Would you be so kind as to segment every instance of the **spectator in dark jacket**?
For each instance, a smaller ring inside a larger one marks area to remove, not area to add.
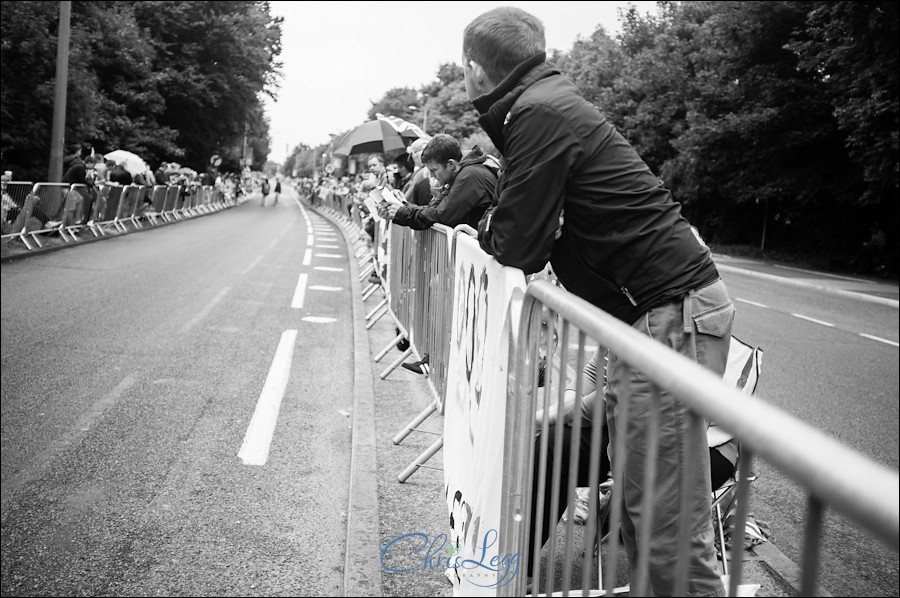
[[[86,170],[84,159],[91,154],[91,146],[87,144],[81,144],[72,157],[72,159],[63,177],[62,182],[70,184],[85,184]]]
[[[132,184],[133,180],[132,176],[122,163],[118,163],[109,171],[108,180],[111,182],[117,183],[121,185],[127,185]]]
[[[463,224],[475,227],[491,203],[497,181],[497,172],[486,165],[487,158],[476,146],[463,158],[459,142],[450,135],[438,134],[430,141],[423,152],[422,160],[432,174],[442,185],[440,195],[427,206],[412,206],[397,201],[389,203],[388,214],[394,223],[416,229],[426,229],[436,222],[451,227]]]
[[[546,44],[542,22],[519,8],[496,8],[476,18],[464,29],[462,61],[466,91],[480,115],[479,123],[504,157],[504,169],[497,187],[497,206],[479,223],[479,245],[502,264],[522,269],[526,274],[540,271],[549,260],[564,288],[631,325],[635,329],[722,376],[729,350],[734,307],[707,249],[695,237],[677,202],[627,141],[578,90],[574,83],[546,61]],[[679,561],[679,506],[683,499],[689,507],[687,559],[689,575],[686,591],[691,595],[724,595],[724,587],[717,571],[710,502],[710,466],[704,419],[693,414],[664,387],[657,392],[645,373],[630,366],[610,350],[607,368],[606,403],[611,448],[622,433],[630,452],[610,455],[611,460],[625,459],[624,515],[621,530],[633,577],[637,574],[638,528],[650,523],[649,572],[651,595],[674,596],[676,565]],[[657,406],[661,415],[654,439],[659,445],[654,480],[644,480],[644,462],[626,456],[643,452],[654,429],[648,415]],[[650,513],[641,509],[644,491],[651,486],[657,489]]]
[[[433,198],[431,192],[427,166],[422,163],[422,154],[431,137],[417,139],[408,146],[407,151],[413,160],[414,164],[414,171],[409,184],[409,188],[404,191],[406,201],[414,205],[428,205]]]

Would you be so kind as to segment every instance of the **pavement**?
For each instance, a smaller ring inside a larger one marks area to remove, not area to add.
[[[367,329],[366,315],[381,298],[379,292],[363,303],[356,260],[350,260],[353,299],[355,379],[351,481],[347,523],[344,596],[451,596],[453,589],[441,570],[428,567],[428,562],[410,562],[403,572],[386,570],[381,564],[380,543],[382,538],[414,533],[427,535],[432,541],[448,529],[442,466],[444,454],[440,450],[402,484],[397,477],[442,435],[443,418],[437,413],[431,415],[397,446],[391,439],[434,401],[423,378],[399,367],[382,379],[385,371],[401,352],[392,347],[378,363],[374,358],[390,345],[396,333],[389,315],[381,318]],[[767,279],[776,277],[781,283],[816,288],[825,292],[854,297],[862,301],[897,307],[900,290],[897,281],[816,272],[769,262],[716,254],[718,268]],[[744,551],[742,583],[759,585],[756,596],[799,596],[800,569],[769,541]],[[31,250],[4,241],[0,255],[2,262],[72,246],[58,239],[47,242],[45,247]],[[359,236],[342,227],[349,249]],[[628,571],[620,568],[616,575],[623,584]],[[104,240],[87,235],[78,243]],[[337,223],[327,210],[318,213]],[[297,200],[292,188],[285,194]]]

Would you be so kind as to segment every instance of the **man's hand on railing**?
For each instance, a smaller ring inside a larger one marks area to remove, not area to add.
[[[471,226],[467,224],[460,224],[455,227],[455,230],[465,233],[474,238],[477,238],[478,234],[477,230],[476,230]]]

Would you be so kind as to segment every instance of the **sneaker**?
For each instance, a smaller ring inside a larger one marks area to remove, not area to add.
[[[369,275],[368,280],[370,283],[374,284],[378,284],[382,283],[380,277],[376,274],[374,273]]]
[[[421,361],[415,362],[403,363],[402,367],[407,370],[417,374],[427,374],[429,370],[428,365],[429,359],[429,355],[425,354]]]

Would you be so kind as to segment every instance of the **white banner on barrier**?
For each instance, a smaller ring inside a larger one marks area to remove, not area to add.
[[[446,495],[450,517],[450,553],[447,574],[454,585],[454,596],[496,595],[496,589],[510,582],[520,571],[518,555],[497,555],[500,516],[503,433],[505,417],[508,345],[503,333],[510,298],[515,288],[525,289],[525,279],[521,270],[501,266],[481,250],[476,240],[465,234],[458,234],[455,255],[456,278],[444,426],[444,463]]]

